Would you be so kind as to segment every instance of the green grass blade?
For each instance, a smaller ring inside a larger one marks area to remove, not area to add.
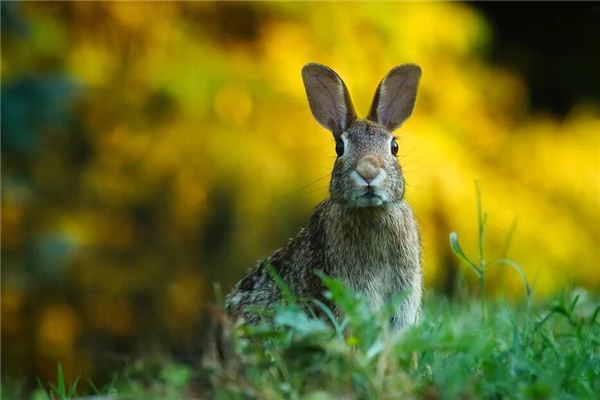
[[[277,272],[276,272],[274,267],[269,263],[265,261],[264,263],[266,272],[268,273],[275,282],[279,289],[281,293],[283,299],[286,303],[291,304],[296,304],[296,299],[290,288]]]
[[[312,302],[326,315],[333,325],[338,335],[343,334],[343,331],[337,319],[329,307],[319,300],[317,299],[313,299]]]
[[[482,272],[485,267],[484,250],[485,234],[485,230],[487,219],[487,214],[483,212],[483,209],[479,179],[475,179],[476,195],[478,226],[479,252],[479,266]]]
[[[507,235],[506,239],[501,255],[501,259],[505,259],[508,257],[508,253],[516,230],[518,219],[519,218],[515,217],[512,222]]]
[[[574,298],[569,308],[570,313],[572,314],[580,298],[580,296],[578,293]]]
[[[95,395],[99,395],[102,393],[92,380],[88,378],[87,381],[88,385],[92,390]]]
[[[475,263],[471,262],[462,249],[458,241],[458,236],[456,232],[450,232],[449,238],[450,246],[455,255],[456,255],[470,266],[479,278],[481,277],[481,271],[479,267]]]
[[[598,316],[600,313],[600,306],[596,307],[590,318],[589,323],[591,325],[593,325],[598,322],[596,321]]]
[[[64,398],[66,395],[66,391],[65,387],[64,376],[61,363],[59,361],[58,365],[57,376],[57,386],[56,390],[58,395]]]
[[[78,384],[81,377],[81,375],[78,375],[72,384],[71,384],[67,393],[67,397],[70,398],[71,398],[74,396],[77,389]]]
[[[526,293],[527,297],[531,296],[532,291],[527,279],[526,275],[523,269],[519,264],[512,260],[508,259],[499,259],[489,265],[495,264],[508,266],[512,268],[519,273],[523,283]]]
[[[48,390],[46,390],[46,388],[39,377],[36,377],[36,381],[40,390],[46,395],[46,398],[50,400],[51,398],[51,396]],[[1,399],[1,394],[0,397]]]
[[[215,304],[219,306],[224,308],[225,303],[224,298],[222,291],[222,289],[220,283],[214,281],[213,286],[214,299]]]

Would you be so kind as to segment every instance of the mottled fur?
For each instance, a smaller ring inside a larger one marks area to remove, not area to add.
[[[369,120],[357,119],[347,89],[338,75],[329,68],[316,64],[308,64],[302,71],[311,110],[318,121],[332,131],[336,140],[344,142],[344,153],[335,161],[330,186],[330,198],[318,205],[307,226],[263,262],[257,263],[233,289],[226,299],[227,311],[236,319],[241,317],[247,322],[255,324],[260,318],[254,309],[270,307],[281,300],[280,290],[265,267],[270,264],[297,297],[317,298],[324,302],[322,282],[315,272],[320,271],[341,280],[358,292],[365,293],[373,309],[377,309],[387,302],[393,294],[405,291],[409,295],[399,307],[392,322],[393,326],[400,327],[413,323],[418,319],[422,289],[422,275],[419,236],[413,213],[404,198],[405,186],[401,168],[391,148],[394,138],[389,134],[411,114],[421,70],[413,65],[400,66],[392,70],[378,86]]]

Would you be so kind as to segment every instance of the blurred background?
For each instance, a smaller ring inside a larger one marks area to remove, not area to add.
[[[328,176],[335,158],[333,138],[311,118],[299,71],[310,60],[331,66],[346,80],[359,115],[366,115],[378,81],[395,65],[407,62],[419,63],[424,71],[414,114],[397,132],[410,201],[421,224],[427,290],[453,295],[463,267],[449,251],[448,232],[457,230],[466,253],[475,255],[477,244],[475,177],[480,181],[484,206],[490,215],[486,250],[491,257],[501,256],[515,220],[516,227],[508,255],[524,267],[538,297],[575,285],[594,291],[600,290],[600,8],[597,4],[391,3],[37,3],[2,2],[2,195],[2,375],[50,379],[61,361],[68,379],[81,374],[101,382],[115,372],[112,366],[134,353],[182,349],[195,339],[202,304],[213,298],[213,283],[220,283],[225,293],[254,261],[269,255],[305,224],[314,206],[327,197]],[[488,281],[489,292],[513,297],[523,294],[518,275],[510,270],[493,270]]]

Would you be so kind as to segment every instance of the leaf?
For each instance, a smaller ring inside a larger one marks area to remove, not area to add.
[[[552,310],[546,314],[541,320],[535,323],[533,332],[535,332],[539,330],[555,313],[555,310]]]
[[[317,299],[312,299],[312,301],[328,318],[334,326],[335,329],[338,334],[342,334],[343,330],[340,324],[332,311],[329,307],[319,300]]]
[[[526,275],[523,269],[519,264],[512,260],[508,259],[499,259],[494,262],[489,264],[493,264],[495,263],[501,265],[506,265],[512,268],[518,272],[521,277],[522,280],[526,291],[526,295],[529,297],[530,296],[532,291],[527,279]]]
[[[70,387],[67,394],[66,394],[68,398],[72,398],[75,394],[81,375],[78,375],[73,382]]]
[[[477,265],[470,261],[461,248],[458,241],[458,237],[456,232],[451,232],[449,236],[450,246],[455,255],[456,255],[464,261],[471,267],[479,278],[481,278],[481,271]]]
[[[378,340],[369,348],[369,349],[366,354],[367,360],[371,360],[379,354],[384,349],[384,345],[382,341]]]
[[[600,313],[600,306],[598,306],[594,311],[591,316],[589,321],[590,325],[592,325],[596,323],[596,320],[598,316]]]
[[[88,378],[87,381],[88,385],[92,390],[95,395],[100,395],[101,393],[101,392],[94,382],[92,380]]]
[[[353,335],[351,336],[349,336],[346,341],[349,346],[353,346],[357,345],[361,343],[361,340],[357,337]]]
[[[57,378],[57,386],[56,390],[58,395],[62,397],[66,397],[66,391],[65,387],[64,376],[61,363],[59,361],[58,365]]]
[[[299,309],[285,308],[277,310],[274,321],[275,325],[281,327],[285,326],[293,328],[297,332],[305,335],[317,333],[321,333],[329,331],[329,328],[326,323],[319,319],[313,319],[308,317],[305,312]]]
[[[283,299],[287,304],[296,304],[296,299],[294,295],[289,287],[286,283],[276,271],[274,267],[268,262],[264,260],[264,267],[266,271],[271,277],[274,280],[280,291]]]
[[[573,313],[574,309],[580,298],[580,296],[578,293],[574,298],[570,307],[570,313]]]
[[[329,290],[331,299],[346,313],[351,313],[356,307],[356,303],[354,295],[350,289],[345,286],[340,280],[330,277],[321,272],[318,273],[318,274],[324,284]]]
[[[254,339],[259,339],[263,340],[270,339],[279,339],[283,337],[285,333],[281,329],[277,329],[266,325],[248,325],[243,327],[242,331],[244,335],[250,337]]]
[[[484,270],[483,269],[485,265],[484,256],[484,251],[485,231],[487,220],[488,215],[483,211],[483,207],[482,203],[480,186],[479,179],[477,178],[475,179],[476,193],[477,208],[478,222],[479,246],[480,262],[480,270]]]
[[[518,219],[519,218],[515,217],[512,222],[508,233],[505,242],[503,249],[501,258],[506,259],[516,230]]]

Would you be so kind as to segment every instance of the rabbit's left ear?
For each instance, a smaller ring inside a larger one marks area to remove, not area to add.
[[[392,69],[383,79],[380,83],[376,91],[369,115],[368,119],[383,126],[391,132],[400,126],[404,120],[408,118],[411,114],[415,103],[418,85],[421,74],[421,68],[414,64],[405,64]]]

